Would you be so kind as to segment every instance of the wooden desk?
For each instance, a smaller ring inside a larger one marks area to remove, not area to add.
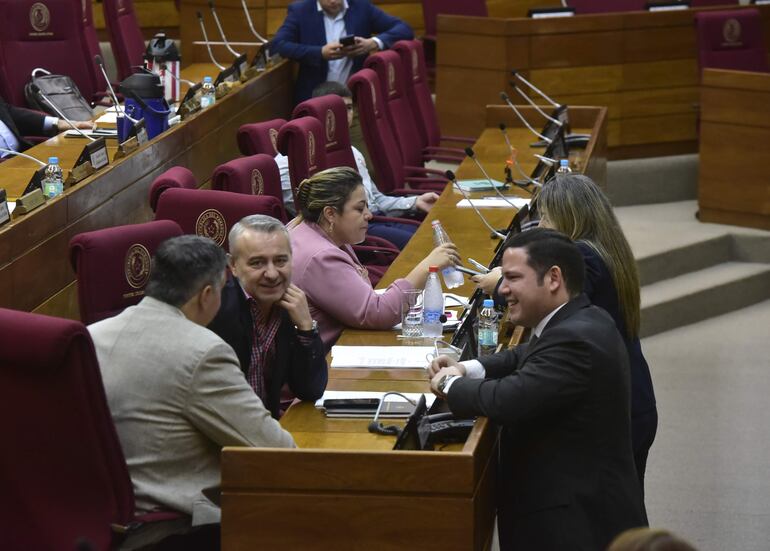
[[[149,221],[153,218],[147,198],[150,183],[162,172],[175,165],[189,167],[200,183],[208,180],[215,166],[239,156],[235,137],[237,129],[242,123],[289,115],[292,92],[290,64],[284,63],[244,84],[210,108],[162,134],[129,156],[111,164],[38,209],[0,228],[0,303],[3,307],[79,319],[74,274],[68,259],[68,241],[78,233],[112,226]],[[84,140],[60,135],[27,151],[34,157],[45,160],[50,155],[58,155],[63,169],[71,168],[84,145]],[[0,181],[13,199],[22,192],[37,164],[22,158],[15,158],[0,164]],[[191,67],[192,72],[213,72],[211,67]],[[111,158],[115,148],[114,142],[109,148]]]
[[[696,151],[696,104],[698,100],[697,46],[693,20],[695,10],[650,13],[640,12],[580,16],[568,18],[540,19],[488,18],[438,16],[437,105],[443,134],[476,136],[484,126],[484,105],[500,102],[500,91],[507,91],[516,102],[517,93],[508,86],[511,69],[516,69],[556,101],[569,104],[608,106],[608,143],[612,158]],[[762,15],[765,37],[770,36],[770,6],[756,6]],[[542,125],[542,118],[532,118],[533,124]]]
[[[698,199],[699,205],[699,219],[702,221],[770,229],[770,177],[765,162],[770,154],[770,74],[707,69],[703,74],[700,107],[700,161]]]
[[[440,452],[392,451],[393,437],[370,434],[367,430],[368,420],[327,419],[310,404],[306,403],[290,408],[280,423],[295,436],[299,450],[224,448],[222,458],[222,539],[224,551],[264,548],[315,549],[361,549],[480,550],[489,548],[493,524],[497,429],[479,418],[466,444],[448,447]],[[406,273],[433,248],[430,221],[439,218],[463,254],[489,263],[497,242],[470,210],[458,210],[455,205],[463,196],[448,186],[426,219],[383,278],[380,288]],[[429,391],[425,370],[379,369],[331,369],[329,389],[422,392]],[[605,108],[578,108],[584,125],[574,131],[592,132],[593,138],[585,152],[575,154],[579,166],[593,170],[599,179],[605,165],[586,156],[605,151]],[[503,163],[509,152],[500,148],[499,130],[486,129],[475,146],[476,155],[490,169]],[[397,345],[396,332],[345,330],[337,343]],[[514,125],[500,107],[490,107],[489,118],[497,125],[500,120],[511,123],[510,137],[523,151],[531,140],[528,131]],[[494,226],[506,227],[512,217],[511,209],[485,209],[484,214]],[[477,178],[476,167],[467,159],[457,171],[458,178]],[[474,291],[472,283],[452,291],[468,296]],[[535,159],[521,159],[524,170],[531,171]],[[509,194],[528,195],[517,187]]]

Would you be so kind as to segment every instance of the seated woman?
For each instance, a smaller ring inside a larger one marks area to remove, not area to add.
[[[625,343],[630,362],[631,391],[632,442],[636,467],[642,491],[648,453],[656,434],[657,424],[656,403],[649,368],[642,352],[639,337],[640,315],[640,293],[637,266],[629,245],[617,220],[608,199],[590,178],[577,174],[562,174],[549,181],[541,190],[536,201],[541,218],[540,226],[555,229],[571,237],[582,251],[586,266],[586,275],[584,291],[593,304],[606,310],[612,317]],[[474,276],[474,281],[487,293],[495,293],[500,276],[500,270],[496,269],[484,276]]]
[[[353,168],[339,167],[320,172],[302,182],[297,191],[299,216],[290,222],[289,228],[293,252],[293,281],[307,295],[311,315],[317,322],[321,337],[328,351],[345,327],[368,329],[389,329],[400,321],[403,291],[424,287],[430,266],[442,268],[459,263],[459,255],[454,245],[448,244],[437,247],[403,278],[398,279],[380,295],[374,291],[365,269],[356,258],[351,246],[364,240],[371,215],[360,175]]]

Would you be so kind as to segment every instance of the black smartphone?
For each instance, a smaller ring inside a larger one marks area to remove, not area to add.
[[[339,39],[339,42],[344,46],[353,46],[355,43],[355,36],[353,35],[348,35],[350,36],[345,36]]]
[[[485,275],[480,272],[469,269],[463,266],[457,266],[457,265],[453,267],[457,270],[469,276],[483,275]]]
[[[328,399],[324,400],[323,407],[328,410],[342,409],[351,410],[375,410],[379,404],[380,400],[377,398],[354,398],[352,399]]]

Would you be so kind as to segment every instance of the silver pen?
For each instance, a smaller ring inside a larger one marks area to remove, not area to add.
[[[483,273],[485,274],[489,272],[490,271],[488,268],[472,258],[469,257],[468,260],[475,267]]]

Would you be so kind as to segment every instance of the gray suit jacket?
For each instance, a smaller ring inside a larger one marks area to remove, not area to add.
[[[273,418],[247,383],[232,348],[211,331],[187,319],[179,309],[146,296],[139,304],[128,308],[118,315],[89,326],[99,362],[108,401],[133,484],[138,513],[162,507],[193,515],[193,525],[218,521],[218,510],[200,492],[205,488],[220,484],[220,451],[223,446],[294,447],[294,440]]]

